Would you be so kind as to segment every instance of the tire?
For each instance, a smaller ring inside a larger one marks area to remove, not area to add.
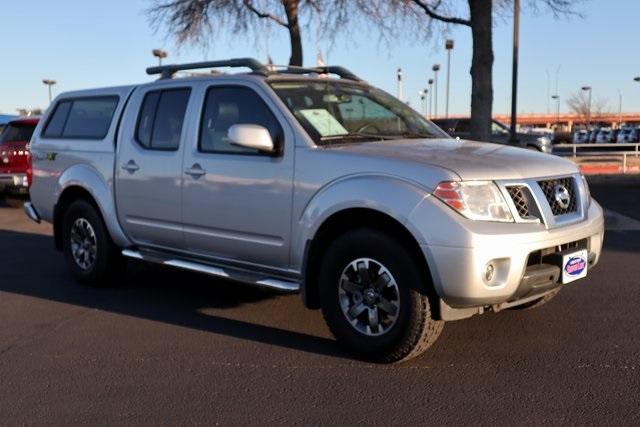
[[[528,310],[537,308],[549,302],[559,293],[560,289],[555,289],[555,290],[544,296],[540,298],[521,305],[509,308],[512,310]]]
[[[324,318],[332,333],[341,345],[365,360],[383,363],[391,363],[409,360],[423,353],[438,339],[445,322],[432,319],[432,308],[428,294],[428,281],[412,255],[404,246],[390,236],[368,228],[361,228],[346,233],[330,244],[323,257],[319,278],[321,307]],[[359,271],[361,264],[368,273]],[[368,281],[368,286],[360,286]]]
[[[63,252],[68,266],[74,278],[83,284],[96,287],[105,287],[114,284],[124,272],[125,262],[118,249],[112,241],[108,233],[98,210],[90,203],[84,200],[77,200],[70,205],[63,216],[62,233]]]

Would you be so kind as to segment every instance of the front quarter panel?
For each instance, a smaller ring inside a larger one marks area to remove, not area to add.
[[[361,174],[344,177],[326,185],[316,193],[298,217],[299,219],[294,236],[292,264],[293,269],[300,270],[303,263],[303,258],[307,242],[312,240],[318,230],[324,222],[334,214],[351,208],[366,208],[386,214],[406,226],[413,235],[416,231],[408,221],[411,212],[423,199],[429,195],[429,190],[415,183],[393,176]]]

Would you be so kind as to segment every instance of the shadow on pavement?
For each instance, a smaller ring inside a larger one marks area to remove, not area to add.
[[[263,290],[213,279],[200,275],[139,263],[132,263],[126,278],[111,288],[89,288],[77,284],[67,271],[63,257],[53,249],[52,239],[47,236],[0,230],[0,291],[18,294],[122,314],[262,343],[335,357],[350,358],[347,354],[339,349],[333,340],[294,331],[201,313],[203,309],[223,309],[261,302],[278,296]]]

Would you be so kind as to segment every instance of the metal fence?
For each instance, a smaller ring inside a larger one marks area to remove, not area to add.
[[[640,143],[584,143],[582,144],[558,144],[554,146],[554,154],[562,156],[571,156],[576,159],[605,160],[612,157],[616,158],[621,164],[623,173],[627,173],[628,167],[628,157],[636,158],[640,157]]]

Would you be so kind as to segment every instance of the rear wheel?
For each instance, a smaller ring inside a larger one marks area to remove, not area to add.
[[[346,233],[333,242],[326,250],[319,277],[322,312],[330,329],[338,341],[349,350],[368,360],[387,363],[408,360],[421,354],[435,342],[442,330],[444,322],[433,320],[431,304],[426,292],[426,280],[413,256],[399,242],[383,233],[363,228]]]
[[[94,286],[107,286],[113,284],[124,270],[125,262],[109,235],[98,211],[93,205],[84,200],[77,200],[71,204],[64,214],[62,228],[63,250],[67,264],[74,277],[83,284]]]

